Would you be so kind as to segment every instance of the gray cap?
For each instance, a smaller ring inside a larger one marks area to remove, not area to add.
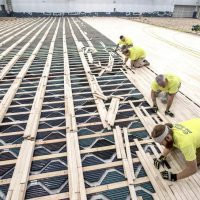
[[[156,76],[156,82],[158,83],[163,82],[165,78],[163,74],[160,74]]]

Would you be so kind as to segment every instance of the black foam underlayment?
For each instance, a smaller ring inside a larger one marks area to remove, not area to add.
[[[67,148],[65,139],[67,135],[65,127],[64,80],[63,41],[62,22],[58,30],[52,61],[50,73],[48,80],[44,101],[42,108],[41,115],[33,157],[38,159],[39,156],[58,155],[64,153],[65,155],[37,160],[32,161],[30,172],[30,176],[53,172],[58,172],[67,170],[67,159],[66,154]],[[18,157],[20,149],[20,145],[23,140],[23,135],[30,112],[31,108],[43,70],[52,38],[58,22],[57,18],[45,41],[32,64],[15,95],[0,128],[0,132],[4,134],[0,139],[0,147],[13,144],[18,145],[18,147],[0,150],[0,161],[12,161],[11,164],[2,165],[0,168],[0,179],[5,179],[12,178],[16,161]],[[99,114],[80,58],[70,31],[69,25],[66,19],[66,37],[69,60],[69,65],[71,72],[71,83],[78,131],[80,150],[110,146],[114,145],[114,140],[113,136],[94,137],[85,139],[81,139],[82,136],[108,132],[108,130],[103,128]],[[105,95],[119,95],[123,96],[125,101],[129,100],[134,101],[135,106],[149,106],[138,89],[127,79],[120,69],[122,61],[118,55],[114,55],[115,63],[111,73],[106,73],[99,77],[98,74],[101,70],[97,71],[95,64],[89,64],[92,73],[96,75],[99,84]],[[25,198],[28,199],[69,192],[68,179],[67,173],[66,175],[29,180]],[[86,188],[125,181],[124,171],[122,166],[102,169],[96,169],[92,171],[84,171],[84,178]],[[90,26],[81,20],[75,19],[80,27],[85,32],[98,51],[97,53],[93,54],[94,63],[101,61],[102,65],[107,65],[109,54],[114,43]],[[129,132],[129,140],[132,141],[136,138],[139,140],[149,139],[148,133],[143,129],[135,131],[133,129],[144,128],[139,119],[129,119],[135,115],[129,103],[120,103],[115,125],[119,125],[121,128],[126,127],[134,131]],[[34,43],[25,52],[22,58],[16,62],[12,69],[1,82],[2,86],[0,90],[0,101],[9,88],[21,68],[32,52],[43,35],[45,31],[42,31]],[[92,166],[118,161],[115,149],[107,150],[81,154],[82,163],[83,167]],[[97,199],[124,200],[129,199],[129,187],[123,187],[94,194],[87,194],[87,199]],[[136,194],[144,199],[153,199],[151,193],[155,192],[150,182],[135,185]],[[145,171],[140,162],[132,164],[138,179],[147,176]],[[9,53],[5,58],[0,61],[0,65],[5,66],[19,50],[22,45],[21,43]],[[82,35],[72,20],[70,19],[71,25],[79,42],[80,41],[87,47],[87,42]],[[0,199],[5,199],[9,187],[8,183],[4,185],[0,184]],[[136,151],[138,150],[136,146],[131,146],[131,150],[132,158],[137,158]],[[142,146],[146,152],[152,153],[148,143]],[[111,101],[109,98],[105,103],[106,109],[108,109]],[[39,142],[54,141],[45,145]],[[27,43],[29,39],[24,39],[23,44]],[[20,39],[21,35],[15,38],[16,40]],[[102,46],[102,41],[106,46],[106,48]],[[147,111],[151,114],[151,109]],[[1,47],[0,51],[4,51]],[[58,142],[55,140],[63,140]]]

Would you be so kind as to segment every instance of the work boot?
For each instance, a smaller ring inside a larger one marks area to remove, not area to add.
[[[167,93],[163,92],[165,93],[160,94],[162,95],[161,98],[161,102],[164,104],[166,104],[168,99],[168,97]]]

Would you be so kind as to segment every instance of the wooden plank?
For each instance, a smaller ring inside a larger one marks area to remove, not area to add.
[[[92,65],[93,61],[93,58],[91,53],[87,53],[88,59],[90,64],[91,63]]]
[[[116,150],[118,160],[119,159],[123,158],[122,157],[120,149],[119,142],[116,129],[113,129],[113,133],[114,137]]]
[[[134,179],[137,178],[135,177],[133,165],[132,160],[130,148],[130,145],[128,137],[128,132],[127,128],[123,128],[124,139],[125,141],[126,153],[129,166],[131,175],[133,180]]]
[[[120,150],[122,158],[122,159],[126,159],[126,155],[124,147],[124,144],[122,136],[121,130],[119,126],[116,126],[116,131],[119,143]]]
[[[119,106],[119,102],[120,102],[119,98],[117,98],[113,97],[111,101],[110,106],[107,113],[106,117],[106,121],[107,121],[109,125],[114,126],[115,119],[118,111]]]
[[[102,69],[99,73],[98,76],[101,77],[106,70],[106,68]]]

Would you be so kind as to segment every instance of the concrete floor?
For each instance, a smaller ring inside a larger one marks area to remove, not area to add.
[[[199,82],[200,72],[200,37],[195,35],[180,32],[142,23],[119,18],[108,18],[104,17],[100,18],[92,18],[84,17],[83,20],[88,23],[103,34],[113,41],[117,43],[120,35],[124,35],[133,39],[134,44],[143,47],[147,53],[147,58],[151,64],[151,68],[154,72],[158,73],[172,72],[180,76],[182,80],[182,85],[181,90],[187,97],[192,99],[196,103],[200,105],[199,99],[200,97],[200,86]],[[150,84],[152,80],[149,80],[149,84]]]
[[[183,18],[161,17],[130,17],[126,19],[141,22],[148,24],[156,25],[157,26],[169,28],[175,30],[184,31],[182,32],[187,32],[195,34],[200,34],[200,32],[198,33],[193,32],[191,29],[193,25],[195,25],[200,24],[200,19],[187,18]]]

